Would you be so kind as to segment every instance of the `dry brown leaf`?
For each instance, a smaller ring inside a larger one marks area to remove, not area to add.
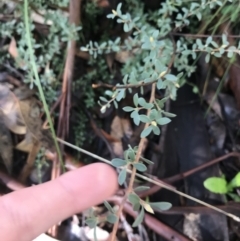
[[[15,59],[18,57],[18,53],[17,46],[15,38],[12,38],[10,43],[9,46],[8,51],[11,56]]]
[[[10,43],[8,49],[9,54],[13,57],[20,67],[23,67],[25,64],[23,60],[19,58],[19,56],[17,46],[16,40],[13,38],[12,38]]]
[[[33,146],[33,141],[32,136],[30,132],[27,132],[24,139],[19,143],[17,145],[15,148],[18,150],[29,153],[32,150]]]
[[[0,84],[0,108],[4,115],[3,117],[4,121],[4,123],[7,127],[9,129],[14,133],[19,134],[25,134],[26,132],[26,127],[22,118],[20,110],[19,111],[18,101],[15,95],[9,90],[8,86],[4,85],[5,84]]]
[[[4,116],[1,110],[0,112],[0,155],[9,173],[11,173],[12,169],[12,149],[13,149],[12,145],[12,141],[11,136],[9,131],[4,124],[3,117]]]

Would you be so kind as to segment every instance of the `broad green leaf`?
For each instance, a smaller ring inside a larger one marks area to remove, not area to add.
[[[145,138],[146,137],[151,133],[152,129],[152,125],[148,127],[141,132],[141,138]]]
[[[137,192],[138,190],[139,192],[142,191],[148,190],[151,188],[147,186],[139,186],[137,187],[133,190]]]
[[[126,169],[122,169],[120,173],[119,172],[118,181],[119,185],[123,185],[123,184],[125,181],[127,176],[127,172]]]
[[[104,204],[105,206],[108,210],[109,211],[112,213],[114,213],[114,211],[111,205],[106,201],[104,201]]]
[[[211,177],[207,179],[206,179],[203,184],[204,184],[204,187],[210,191],[214,193],[222,194],[226,194],[228,192],[227,187],[227,183],[225,179],[224,178],[216,177]]]
[[[143,207],[142,207],[140,212],[133,224],[132,227],[136,227],[143,222],[144,216],[144,212],[145,214],[144,209]]]
[[[140,201],[140,200],[139,196],[134,193],[130,193],[128,196],[128,198],[129,202],[133,205],[139,203]]]
[[[162,117],[164,118],[160,118],[156,120],[159,125],[163,125],[167,124],[171,122],[171,119],[167,118],[168,117]]]
[[[147,169],[147,168],[144,164],[140,163],[134,163],[133,165],[137,170],[141,172],[145,172]]]
[[[107,218],[107,221],[112,224],[114,224],[117,220],[117,216],[115,214],[111,213],[109,213],[106,218]]]
[[[119,158],[114,158],[111,163],[113,166],[118,167],[119,167],[127,165],[127,161],[125,160],[123,160]]]
[[[126,112],[129,112],[134,111],[134,108],[129,106],[127,106],[122,109]]]
[[[170,209],[172,206],[172,204],[168,202],[152,202],[154,203],[149,203],[152,208],[156,210],[164,211]]]

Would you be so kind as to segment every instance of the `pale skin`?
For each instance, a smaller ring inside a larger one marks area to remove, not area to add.
[[[31,187],[18,191],[13,192],[0,198],[0,240],[9,241],[31,241],[39,235],[47,230],[55,224],[62,220],[63,220],[92,206],[100,203],[115,193],[118,186],[116,173],[109,165],[97,163],[98,164],[92,164],[74,171],[68,172],[57,179],[40,185]]]

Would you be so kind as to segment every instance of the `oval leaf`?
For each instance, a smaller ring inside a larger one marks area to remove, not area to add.
[[[133,205],[137,204],[141,201],[140,200],[139,196],[134,193],[130,193],[128,196],[128,198],[129,202]]]
[[[127,163],[128,162],[119,158],[114,158],[116,159],[113,159],[111,163],[112,163],[113,166],[118,167],[125,166]]]
[[[214,193],[222,194],[226,194],[228,192],[227,187],[227,183],[225,179],[218,177],[213,177],[206,179],[203,184],[204,184],[204,187],[210,191]]]
[[[127,173],[126,169],[122,169],[124,170],[121,170],[120,174],[119,172],[118,181],[119,185],[123,185],[123,183],[124,183],[126,179]]]
[[[152,208],[156,210],[164,211],[170,209],[172,206],[172,204],[168,202],[152,202],[154,203],[149,203]]]
[[[141,122],[145,123],[149,123],[151,121],[149,117],[145,115],[139,115],[140,117]]]
[[[122,109],[126,112],[129,112],[134,111],[134,108],[129,106],[127,106]]]
[[[111,213],[107,215],[107,220],[109,223],[114,224],[117,220],[117,216],[114,214]]]
[[[105,206],[108,210],[109,211],[113,213],[114,213],[114,211],[110,204],[106,201],[104,201],[104,204]]]
[[[142,223],[144,216],[144,212],[145,214],[144,209],[142,206],[140,213],[137,217],[132,226],[132,227],[136,227],[140,224]]]
[[[164,118],[160,118],[156,120],[159,125],[164,125],[169,123],[170,121],[171,123],[171,119],[170,119],[166,117],[162,117]]]
[[[141,172],[145,172],[147,169],[147,168],[144,164],[140,163],[134,163],[133,165],[137,170]]]
[[[150,134],[152,130],[152,126],[150,126],[148,127],[141,132],[141,138],[145,138],[146,137]]]
[[[133,190],[137,192],[138,190],[139,192],[142,191],[148,190],[151,188],[147,186],[139,186],[137,187]]]

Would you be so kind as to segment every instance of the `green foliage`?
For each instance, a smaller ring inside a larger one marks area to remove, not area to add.
[[[224,176],[222,177],[211,177],[205,180],[204,183],[204,187],[210,191],[214,193],[223,194],[227,194],[236,201],[240,201],[240,200],[239,196],[233,193],[232,193],[235,187],[236,188],[240,187],[240,172],[238,173],[237,174],[228,184]]]

